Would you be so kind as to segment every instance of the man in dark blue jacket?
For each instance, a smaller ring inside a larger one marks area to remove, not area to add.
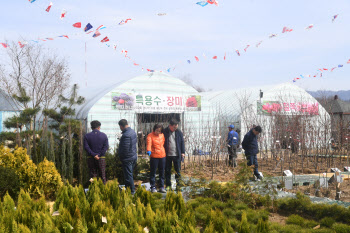
[[[123,119],[118,122],[119,126],[122,131],[122,136],[119,143],[118,154],[121,161],[125,180],[125,186],[126,188],[130,188],[132,194],[136,193],[135,192],[135,189],[133,177],[133,171],[136,165],[137,159],[137,151],[136,147],[137,143],[137,136],[134,130],[129,127],[128,124],[127,120]]]
[[[185,156],[185,148],[183,134],[178,128],[179,121],[175,119],[171,119],[168,128],[164,129],[164,133],[165,141],[164,146],[166,154],[165,179],[166,177],[166,189],[169,190],[171,189],[171,174],[172,164],[174,164],[175,174],[175,178],[178,186],[181,178],[181,172],[180,174],[181,166],[181,162]]]
[[[105,154],[109,148],[108,139],[106,135],[100,131],[101,123],[95,120],[90,123],[92,131],[84,136],[84,149],[86,150],[88,157],[88,163],[90,178],[97,177],[98,175],[98,170],[99,170],[104,184],[106,183],[105,166],[106,168],[105,158]]]
[[[242,147],[245,151],[245,155],[248,161],[248,166],[254,165],[254,174],[258,180],[262,179],[258,171],[258,166],[257,155],[259,152],[257,137],[258,134],[262,132],[261,126],[257,126],[253,128],[244,136],[244,138],[242,143]]]
[[[227,140],[228,145],[229,161],[229,166],[232,166],[236,167],[237,165],[236,161],[237,155],[237,153],[236,152],[239,139],[238,133],[235,131],[234,130],[235,125],[229,125],[229,130]]]

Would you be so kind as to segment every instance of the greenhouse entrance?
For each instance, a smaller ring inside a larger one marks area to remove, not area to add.
[[[172,113],[160,114],[144,113],[140,113],[142,114],[137,114],[137,122],[138,128],[137,126],[138,146],[138,154],[142,155],[146,154],[147,140],[146,142],[147,135],[153,131],[153,128],[155,124],[162,124],[165,129],[168,126],[170,119],[174,118],[180,121],[181,117],[181,113]],[[180,122],[179,127],[180,129],[181,127],[181,122]]]

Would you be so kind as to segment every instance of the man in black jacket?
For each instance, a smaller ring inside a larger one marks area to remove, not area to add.
[[[118,122],[119,126],[122,131],[122,136],[120,139],[119,145],[118,152],[119,157],[122,163],[122,167],[124,175],[125,181],[125,188],[130,188],[131,192],[131,194],[135,194],[135,189],[133,177],[133,171],[137,161],[137,149],[136,151],[137,137],[135,131],[128,126],[128,124],[127,120],[123,119]]]
[[[181,172],[180,174],[181,166],[181,162],[185,156],[185,148],[183,134],[178,128],[179,121],[175,119],[171,119],[168,127],[164,130],[164,134],[165,140],[164,146],[166,154],[165,179],[166,177],[166,189],[169,190],[171,189],[171,175],[172,163],[174,164],[175,174],[175,178],[178,186],[181,178]]]
[[[259,152],[258,144],[257,139],[257,135],[262,132],[262,130],[260,126],[256,126],[250,130],[244,137],[242,144],[242,147],[245,151],[245,155],[248,161],[248,166],[254,165],[254,174],[258,180],[262,179],[258,171],[258,166],[257,155]]]

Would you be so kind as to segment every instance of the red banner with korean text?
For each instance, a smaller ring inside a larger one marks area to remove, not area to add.
[[[294,114],[299,115],[319,115],[319,105],[318,103],[296,102],[289,102],[269,101],[257,101],[257,106],[258,114],[263,115],[271,115],[275,114],[292,115]]]

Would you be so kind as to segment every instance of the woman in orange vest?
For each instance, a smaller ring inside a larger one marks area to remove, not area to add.
[[[162,134],[163,128],[164,127],[160,124],[156,124],[153,128],[153,132],[147,135],[147,153],[150,157],[150,178],[151,192],[157,192],[155,184],[155,175],[158,167],[159,173],[159,192],[163,193],[167,193],[164,187],[164,179],[165,163],[166,155],[164,147],[165,138],[163,132]]]

